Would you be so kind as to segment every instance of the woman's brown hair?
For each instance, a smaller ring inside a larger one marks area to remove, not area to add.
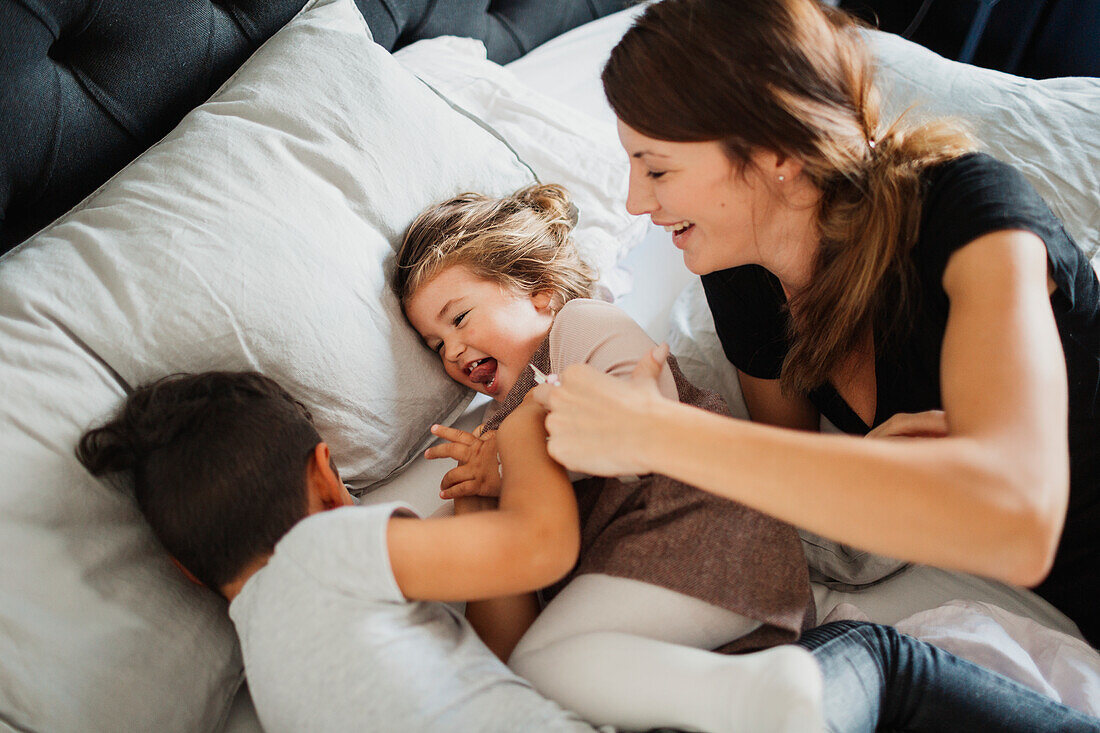
[[[647,137],[678,142],[719,141],[732,162],[744,169],[755,150],[766,150],[801,161],[804,174],[822,192],[816,218],[821,242],[810,285],[790,299],[790,347],[779,377],[784,390],[804,393],[825,382],[832,368],[855,350],[871,325],[882,341],[903,337],[915,295],[909,253],[917,237],[922,201],[922,171],[975,149],[974,141],[957,122],[942,120],[915,125],[903,117],[887,125],[881,120],[879,96],[873,81],[874,65],[857,23],[843,12],[809,0],[663,0],[649,6],[613,50],[602,76],[606,95],[618,118]]]
[[[398,251],[394,288],[402,306],[423,285],[449,266],[462,265],[478,276],[528,294],[550,291],[556,309],[573,298],[590,296],[593,289],[595,274],[580,258],[572,238],[577,212],[566,189],[553,183],[528,186],[506,197],[496,198],[474,193],[465,193],[425,210],[410,226]]]

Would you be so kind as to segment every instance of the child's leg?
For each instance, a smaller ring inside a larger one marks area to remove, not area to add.
[[[810,655],[791,645],[749,655],[729,656],[706,651],[749,633],[760,624],[729,611],[660,587],[605,575],[589,574],[577,577],[549,604],[514,650],[508,664],[544,694],[592,722],[636,730],[664,727],[695,731],[772,730],[813,731],[819,717],[821,673]]]
[[[974,731],[1100,731],[1100,721],[1065,706],[1014,681],[906,635],[889,626],[847,621],[823,625],[807,632],[797,644],[812,651],[824,674],[825,717],[829,730],[838,733],[871,733],[880,729],[928,732],[945,730]]]

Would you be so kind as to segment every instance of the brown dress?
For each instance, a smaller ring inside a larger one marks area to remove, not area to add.
[[[549,599],[577,574],[601,573],[658,585],[762,622],[757,630],[723,647],[722,651],[748,651],[794,640],[815,621],[814,608],[807,567],[799,539],[793,527],[736,502],[713,495],[660,474],[651,474],[628,482],[615,478],[589,477],[574,481],[582,527],[580,558],[570,574],[543,593]],[[693,387],[683,376],[673,356],[668,361],[680,402],[729,416],[725,402],[718,394]],[[532,370],[526,369],[484,427],[495,430],[535,384]],[[552,372],[550,334],[530,362],[547,374]],[[557,317],[562,319],[572,302]]]

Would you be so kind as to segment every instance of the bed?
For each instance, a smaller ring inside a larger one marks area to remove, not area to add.
[[[602,60],[638,10],[583,3],[589,22],[567,31],[558,18],[547,43],[497,52],[492,34],[474,33],[488,42],[436,35],[461,23],[380,25],[351,0],[313,0],[259,48],[206,100],[200,96],[162,138],[111,178],[37,234],[4,232],[14,246],[0,261],[0,730],[194,730],[259,731],[223,602],[183,580],[154,542],[125,492],[87,476],[72,456],[78,434],[111,411],[130,387],[172,371],[256,368],[273,375],[310,406],[344,476],[364,503],[402,498],[424,514],[445,510],[435,491],[447,465],[420,459],[432,421],[474,427],[486,405],[448,382],[407,326],[385,284],[396,242],[416,211],[463,189],[503,194],[536,179],[566,183],[575,193],[580,213],[577,238],[585,257],[601,271],[601,285],[658,340],[669,340],[689,377],[724,394],[735,413],[745,414],[734,375],[721,353],[699,288],[660,229],[624,213],[625,164],[597,78]],[[1081,79],[1030,81],[947,61],[896,37],[871,33],[891,109],[966,116],[994,155],[1020,166],[1092,257],[1100,246],[1100,133],[1092,112],[1100,106],[1100,81]],[[820,617],[847,600],[872,617],[972,654],[1086,710],[1100,711],[1100,660],[1061,613],[1027,590],[930,567],[893,567],[889,577],[857,588],[832,582],[814,586]],[[806,547],[820,567],[866,560],[850,548],[823,543]],[[2,107],[6,125],[30,103],[6,77]],[[470,3],[467,13],[484,13],[487,3]],[[1003,645],[983,643],[1004,631]]]

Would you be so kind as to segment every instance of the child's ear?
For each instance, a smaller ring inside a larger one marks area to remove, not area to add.
[[[315,446],[308,461],[306,474],[308,498],[308,506],[310,514],[355,503],[340,479],[327,444],[322,441]]]
[[[540,311],[555,311],[561,307],[557,302],[557,298],[551,289],[538,291],[531,296],[535,308]]]

